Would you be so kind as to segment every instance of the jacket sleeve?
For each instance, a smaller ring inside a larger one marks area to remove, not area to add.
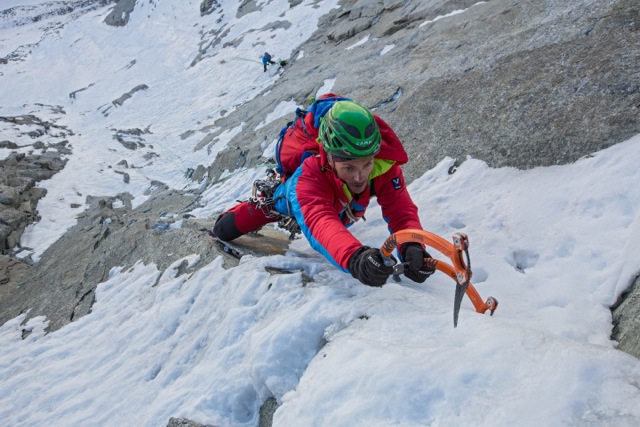
[[[343,224],[336,209],[337,197],[331,187],[326,181],[329,177],[322,173],[310,173],[304,170],[307,166],[306,161],[291,178],[288,184],[287,195],[292,213],[295,217],[303,233],[312,247],[323,255],[337,267],[348,273],[348,261],[352,254],[363,244],[351,234]]]
[[[382,210],[382,214],[392,233],[409,228],[414,228],[421,229],[422,227],[419,219],[417,206],[413,202],[407,189],[401,168],[396,164],[392,168],[382,175],[374,180],[374,186],[378,202]]]

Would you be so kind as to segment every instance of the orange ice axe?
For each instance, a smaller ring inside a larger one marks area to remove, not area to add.
[[[468,251],[468,237],[462,233],[455,233],[450,243],[436,234],[420,229],[406,229],[392,234],[385,241],[380,249],[385,265],[394,267],[394,278],[398,279],[400,274],[404,271],[404,264],[397,264],[391,254],[398,245],[409,242],[417,242],[436,249],[451,260],[451,264],[432,258],[425,258],[425,263],[433,269],[442,271],[456,282],[456,291],[454,299],[454,327],[457,327],[458,316],[462,299],[466,293],[478,313],[485,313],[488,309],[492,316],[498,305],[498,301],[491,296],[484,302],[470,281],[472,276]]]

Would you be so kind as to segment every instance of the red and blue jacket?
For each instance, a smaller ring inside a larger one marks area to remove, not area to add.
[[[343,271],[348,272],[348,260],[363,244],[346,229],[355,222],[363,217],[371,199],[375,196],[382,210],[382,214],[392,233],[409,228],[422,229],[418,215],[418,210],[407,191],[403,174],[400,166],[408,161],[408,156],[396,134],[386,122],[374,115],[382,136],[381,150],[374,158],[374,169],[370,175],[368,189],[360,195],[352,195],[344,182],[339,179],[330,165],[325,152],[320,147],[320,153],[315,156],[307,157],[290,178],[278,187],[275,196],[277,200],[275,207],[282,214],[294,216],[302,232],[312,247]]]

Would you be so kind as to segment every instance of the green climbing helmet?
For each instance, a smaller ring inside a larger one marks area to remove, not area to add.
[[[381,135],[377,124],[372,114],[368,109],[353,101],[337,101],[330,109],[322,120],[319,130],[319,135],[324,151],[331,156],[347,159],[354,159],[370,157],[376,155],[381,149]]]

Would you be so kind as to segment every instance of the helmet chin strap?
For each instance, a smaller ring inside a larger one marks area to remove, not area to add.
[[[331,156],[329,154],[329,164],[331,168],[331,169],[336,177],[337,178],[348,187],[348,185],[346,181],[339,177],[338,173],[335,167],[335,163]]]
[[[350,190],[347,182],[341,178],[339,176],[335,167],[335,162],[330,154],[327,154],[329,165],[334,174],[342,183],[346,185],[349,190],[349,192],[351,192],[351,188]]]
[[[328,160],[329,165],[337,178],[341,180],[342,182],[346,184],[346,182],[339,177],[337,171],[335,167],[335,162],[332,155],[331,154],[327,154]]]

